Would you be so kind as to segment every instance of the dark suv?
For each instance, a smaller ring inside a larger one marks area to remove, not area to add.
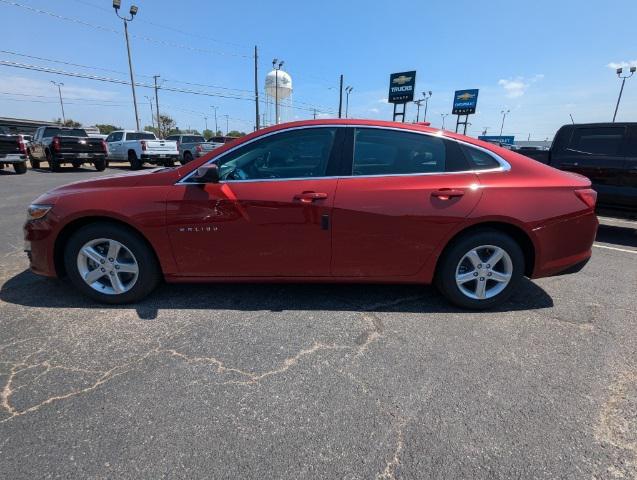
[[[565,125],[558,130],[548,153],[548,164],[556,168],[581,174],[591,179],[593,188],[598,192],[598,209],[620,211],[637,216],[637,123],[595,123],[586,124]],[[524,152],[525,155],[536,158],[533,152]],[[538,157],[540,161],[545,160]]]

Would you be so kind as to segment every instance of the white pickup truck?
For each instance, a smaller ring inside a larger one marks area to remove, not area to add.
[[[144,163],[150,163],[156,165],[173,166],[179,157],[177,142],[173,141],[157,139],[154,133],[141,131],[128,130],[112,131],[106,139],[109,161],[129,161],[132,170],[137,170],[141,168]]]

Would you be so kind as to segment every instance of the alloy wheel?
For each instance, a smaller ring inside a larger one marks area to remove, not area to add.
[[[464,254],[457,266],[455,276],[456,285],[464,295],[472,299],[482,300],[489,299],[497,295],[505,289],[511,280],[513,272],[513,263],[510,256],[503,248],[492,245],[484,245],[472,249]]]
[[[132,289],[139,277],[139,265],[131,250],[121,243],[113,239],[99,238],[87,242],[79,251],[77,257],[77,266],[79,274],[86,284],[96,291],[104,294],[117,295],[125,293]]]

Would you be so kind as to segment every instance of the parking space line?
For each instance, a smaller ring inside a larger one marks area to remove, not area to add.
[[[623,249],[624,248],[613,247],[602,245],[595,243],[594,242],[593,246],[599,248],[617,251],[625,252],[635,254],[637,254],[637,250]]]

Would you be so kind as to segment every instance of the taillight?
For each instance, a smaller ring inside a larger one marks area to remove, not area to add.
[[[579,189],[574,191],[576,195],[589,209],[594,209],[596,203],[597,197],[597,192],[592,189]]]
[[[201,145],[197,145],[195,148],[196,152],[201,153],[203,150]]]
[[[51,144],[54,151],[59,151],[61,148],[60,139],[57,137],[53,137],[52,142]]]
[[[102,149],[104,153],[107,153],[107,145],[104,139],[102,139],[101,142]]]
[[[23,141],[19,141],[18,144],[19,149],[20,153],[26,155],[27,153],[27,149],[25,144]]]
[[[142,151],[146,151],[147,147],[146,141],[142,140],[141,143],[141,145]]]
[[[176,147],[178,151],[180,147],[180,142],[178,141],[176,141]]]

